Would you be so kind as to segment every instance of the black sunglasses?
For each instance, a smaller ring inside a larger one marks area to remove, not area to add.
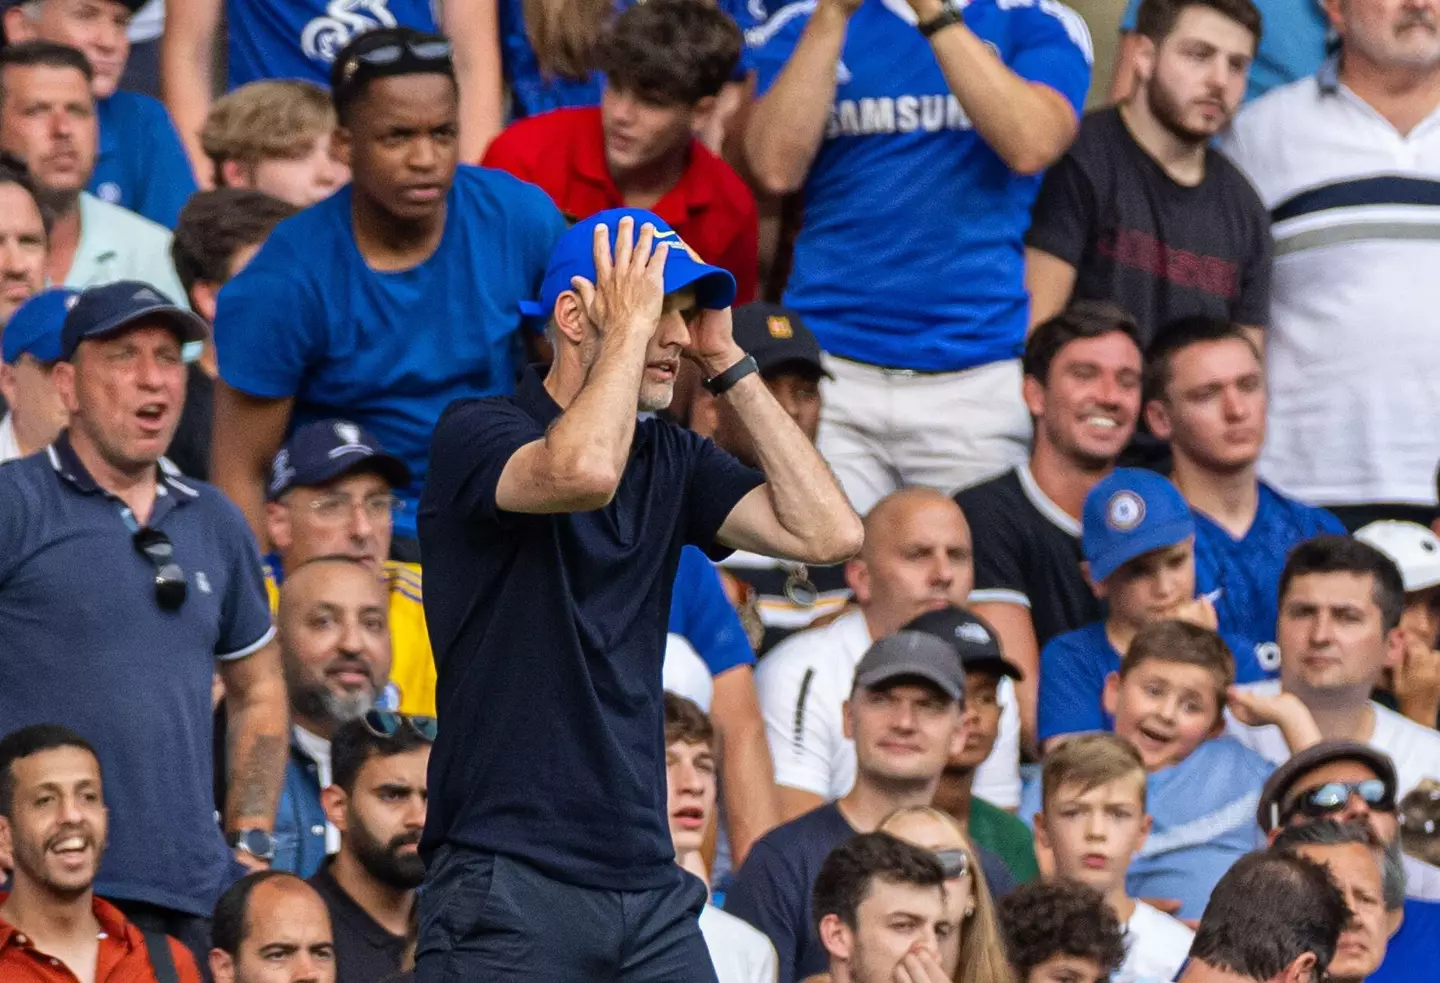
[[[946,879],[950,880],[965,876],[970,870],[970,858],[966,851],[959,849],[944,849],[934,851],[934,855],[941,865]]]
[[[1378,811],[1390,812],[1395,810],[1394,796],[1383,780],[1376,778],[1351,783],[1343,782],[1329,782],[1302,792],[1286,807],[1282,821],[1286,821],[1298,814],[1314,819],[1321,819],[1335,814],[1345,809],[1352,795],[1358,795],[1367,806]]]
[[[393,738],[404,727],[408,726],[412,732],[425,741],[434,743],[437,733],[437,722],[435,717],[419,715],[406,715],[394,711],[371,709],[363,717],[364,725],[371,734],[382,739]]]
[[[172,611],[181,608],[189,592],[184,570],[174,561],[174,548],[168,536],[160,530],[143,526],[135,532],[132,538],[134,548],[148,559],[155,571],[155,595],[158,605],[163,609]]]

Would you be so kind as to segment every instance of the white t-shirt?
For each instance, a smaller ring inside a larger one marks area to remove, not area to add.
[[[1146,981],[1170,981],[1175,979],[1187,957],[1194,935],[1193,931],[1177,919],[1137,899],[1134,912],[1126,924],[1126,958],[1115,977],[1115,983],[1138,983]]]
[[[825,626],[798,633],[782,641],[756,667],[756,686],[770,744],[777,783],[817,794],[829,802],[850,792],[857,772],[853,742],[844,736],[843,707],[852,690],[856,665],[873,642],[863,613],[855,609]],[[1002,711],[998,737],[991,754],[977,770],[972,794],[1000,808],[1015,809],[1020,803],[1019,758],[1019,716],[1012,680],[1003,678],[997,694]]]
[[[331,749],[331,742],[308,731],[297,724],[292,726],[292,730],[295,742],[306,755],[316,764],[319,787],[323,790],[332,784]],[[341,844],[341,838],[338,829],[326,820],[326,853],[333,854],[339,851]]]
[[[778,960],[774,947],[764,934],[744,921],[707,903],[699,917],[699,926],[710,953],[719,983],[776,983],[778,976]]]
[[[1440,778],[1440,732],[1420,725],[1373,701],[1371,705],[1375,716],[1373,732],[1367,743],[1390,756],[1395,763],[1398,783],[1397,795],[1402,797],[1414,788],[1425,778]],[[1252,727],[1239,723],[1227,711],[1226,724],[1228,732],[1241,742],[1277,765],[1288,759],[1291,753],[1278,726]],[[1243,685],[1248,690],[1269,695],[1280,693],[1280,683],[1277,679]]]

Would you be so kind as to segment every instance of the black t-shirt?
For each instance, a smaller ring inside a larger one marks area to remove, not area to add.
[[[513,857],[567,883],[610,890],[643,890],[673,883],[674,853],[668,830],[661,671],[673,583],[683,545],[690,543],[723,557],[713,539],[734,506],[764,478],[697,434],[656,418],[638,422],[621,485],[609,505],[588,512],[536,515],[503,512],[494,500],[500,475],[514,451],[542,436],[562,412],[532,371],[514,396],[456,401],[441,416],[431,445],[430,468],[417,517],[426,578],[424,605],[437,668],[438,738],[432,750],[429,810],[422,848],[428,859],[445,843]]]
[[[768,936],[777,951],[779,971],[777,983],[793,983],[827,971],[829,957],[819,938],[814,919],[812,898],[814,883],[829,852],[858,834],[832,801],[770,831],[753,846],[726,897],[725,911],[740,917]],[[975,848],[986,883],[995,899],[1001,898],[1016,886],[1013,877],[998,856],[976,844]]]
[[[975,585],[969,599],[973,602],[1010,603],[1026,606],[1030,611],[1037,641],[1042,648],[1053,637],[1103,618],[1105,612],[1083,576],[1079,524],[1040,491],[1026,466],[961,491],[954,497],[967,517],[973,538]]]
[[[1190,315],[1208,315],[1247,325],[1268,325],[1272,250],[1268,213],[1242,172],[1218,151],[1207,150],[1203,181],[1193,188],[1180,185],[1136,142],[1115,108],[1087,113],[1069,151],[1046,172],[1024,243],[1062,260],[1077,269],[1074,298],[1110,300],[1136,318],[1146,344],[1158,329],[1174,319]]]
[[[806,629],[816,620],[842,610],[851,599],[852,593],[845,579],[844,565],[810,566],[748,555],[745,563],[728,562],[722,565],[724,571],[749,586],[754,593],[754,604],[764,628],[763,639],[756,656],[763,656],[792,634]]]
[[[324,900],[330,915],[336,962],[336,979],[342,983],[377,983],[399,972],[407,941],[403,935],[393,935],[370,916],[334,879],[331,873],[332,858],[327,858],[308,882]]]
[[[207,482],[209,475],[214,380],[193,363],[188,366],[186,398],[178,426],[166,456],[184,475]]]

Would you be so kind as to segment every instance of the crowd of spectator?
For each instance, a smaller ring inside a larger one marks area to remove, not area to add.
[[[652,983],[1425,983],[1440,951],[1440,349],[1427,328],[1440,300],[1440,0],[1134,0],[1108,20],[1043,0],[0,0],[0,950],[3,983],[427,983],[479,979]]]

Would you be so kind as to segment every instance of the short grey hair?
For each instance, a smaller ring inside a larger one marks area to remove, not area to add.
[[[1290,826],[1283,830],[1273,843],[1271,849],[1281,853],[1296,854],[1301,847],[1309,845],[1328,846],[1355,844],[1370,848],[1376,855],[1380,863],[1384,904],[1387,912],[1400,909],[1404,904],[1406,893],[1406,878],[1401,847],[1398,836],[1388,844],[1381,840],[1369,826],[1362,822],[1343,823],[1335,820],[1321,820],[1314,822]]]

